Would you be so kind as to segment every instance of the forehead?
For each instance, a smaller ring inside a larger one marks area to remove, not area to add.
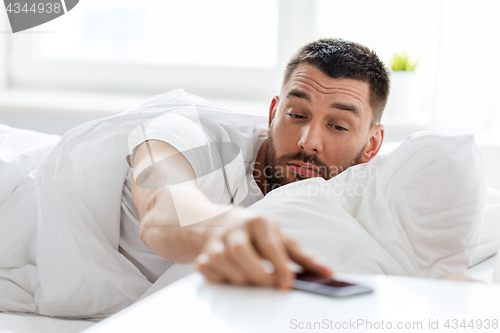
[[[360,80],[343,78],[336,79],[329,76],[314,66],[307,63],[303,63],[298,65],[290,77],[287,83],[283,86],[282,93],[282,97],[286,98],[288,91],[297,89],[313,95],[312,98],[335,98],[344,99],[357,104],[361,109],[371,110],[370,102],[370,87],[368,83]]]

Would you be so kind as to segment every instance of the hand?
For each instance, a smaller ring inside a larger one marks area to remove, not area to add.
[[[287,264],[291,259],[306,270],[324,277],[330,277],[334,274],[331,269],[317,262],[311,255],[306,253],[295,241],[281,233],[277,224],[270,218],[251,211],[235,208],[220,217],[226,220],[223,226],[211,228],[207,241],[201,253],[195,261],[198,270],[210,281],[216,283],[227,282],[238,285],[256,285],[288,289],[292,287],[295,276],[294,272],[290,270]],[[269,260],[274,265],[274,272],[268,274],[261,263],[263,259]]]

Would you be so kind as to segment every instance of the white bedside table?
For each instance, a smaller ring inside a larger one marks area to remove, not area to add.
[[[297,291],[283,292],[271,289],[214,285],[205,282],[201,274],[195,273],[159,291],[153,295],[93,326],[84,332],[232,332],[284,332],[307,331],[401,331],[436,332],[449,331],[500,332],[500,285],[388,276],[337,274],[337,278],[369,284],[376,290],[372,293],[344,298],[334,298]],[[474,325],[465,328],[459,327],[465,318],[465,325]],[[494,321],[498,325],[493,329]],[[476,328],[481,323],[482,329]]]

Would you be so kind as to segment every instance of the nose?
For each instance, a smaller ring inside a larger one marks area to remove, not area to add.
[[[299,149],[303,150],[309,154],[317,154],[321,152],[323,148],[322,138],[320,125],[308,124],[302,128],[302,132],[298,144]]]

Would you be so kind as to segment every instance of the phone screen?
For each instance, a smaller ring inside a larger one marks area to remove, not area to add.
[[[338,297],[349,296],[373,291],[373,289],[367,286],[357,284],[330,278],[324,278],[308,273],[301,273],[296,275],[296,280],[294,285],[294,289],[306,291],[329,296]]]

